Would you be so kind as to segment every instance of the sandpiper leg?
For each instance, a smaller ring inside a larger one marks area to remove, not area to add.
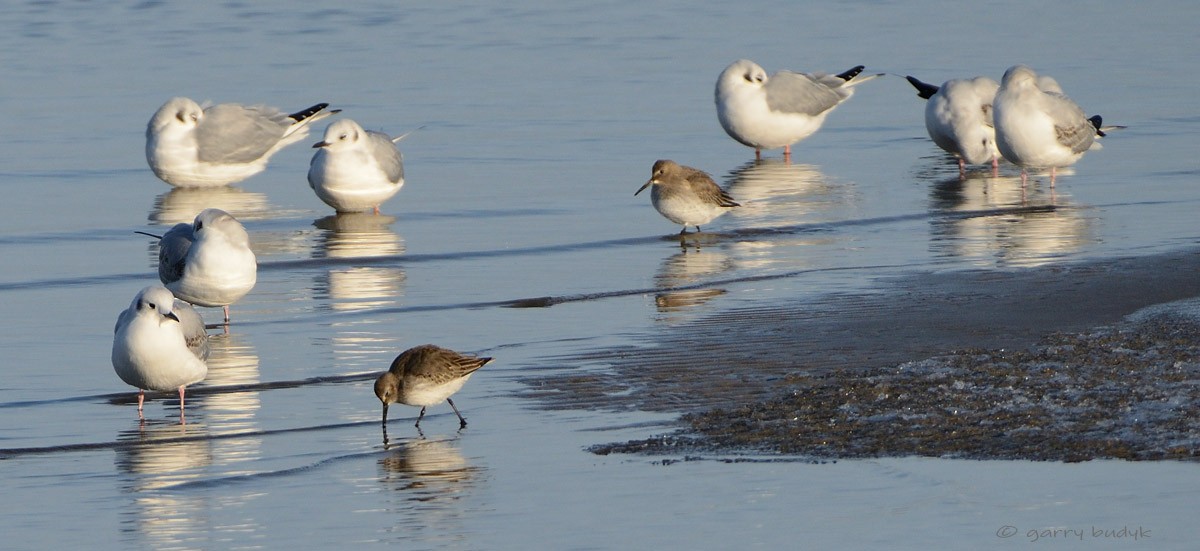
[[[452,408],[455,413],[458,417],[460,421],[460,429],[466,428],[467,423],[451,399],[447,398],[447,402]]]
[[[419,428],[419,424],[421,420],[425,414],[426,410],[426,407],[422,407],[415,424],[413,425]]]

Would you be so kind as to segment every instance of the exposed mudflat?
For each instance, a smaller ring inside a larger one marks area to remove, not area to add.
[[[597,352],[570,361],[607,368],[581,369],[579,375],[533,381],[535,392],[551,407],[639,408],[682,412],[682,429],[660,437],[592,447],[593,453],[772,453],[831,458],[919,455],[964,458],[1080,461],[1099,458],[1146,459],[1196,458],[1200,439],[1200,320],[1195,303],[1187,301],[1137,311],[1148,306],[1200,295],[1200,265],[1194,252],[1000,273],[964,272],[914,276],[883,282],[880,294],[828,297],[816,303],[733,313],[672,329],[647,348]]]

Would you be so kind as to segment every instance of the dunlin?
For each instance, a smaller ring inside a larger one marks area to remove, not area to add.
[[[468,424],[449,397],[461,388],[473,373],[493,359],[489,357],[477,357],[466,355],[430,344],[426,344],[406,350],[393,361],[389,369],[376,380],[374,390],[383,407],[382,423],[386,424],[389,404],[396,403],[421,407],[415,426],[419,427],[427,407],[446,401],[452,408],[460,421],[460,430]]]
[[[635,196],[648,187],[653,186],[651,197],[652,203],[658,212],[671,221],[683,225],[680,235],[685,234],[688,226],[694,226],[700,232],[700,224],[704,224],[721,215],[730,208],[740,206],[703,171],[678,164],[670,160],[659,160],[653,165],[651,178],[634,193]]]

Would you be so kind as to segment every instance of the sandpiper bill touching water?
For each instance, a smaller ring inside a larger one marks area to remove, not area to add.
[[[379,376],[374,385],[375,394],[382,403],[382,423],[386,424],[389,405],[395,403],[421,407],[415,426],[419,427],[427,407],[446,401],[458,416],[461,428],[465,428],[467,423],[450,397],[461,388],[473,373],[491,361],[491,357],[475,357],[430,344],[409,348],[394,359],[388,371]]]

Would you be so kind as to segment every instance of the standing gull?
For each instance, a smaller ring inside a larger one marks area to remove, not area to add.
[[[312,157],[308,174],[309,185],[320,199],[340,213],[372,209],[378,214],[380,205],[398,192],[404,184],[403,157],[395,144],[407,135],[394,138],[379,132],[365,130],[353,120],[342,119],[328,125],[322,141],[312,145],[319,150]]]
[[[200,212],[191,224],[179,223],[161,237],[159,247],[159,278],[180,299],[199,306],[223,308],[225,324],[230,321],[229,306],[247,294],[255,286],[257,267],[256,258],[249,245],[249,237],[244,227],[231,215],[220,209],[210,208]]]
[[[178,390],[180,401],[180,418],[184,413],[185,386],[204,380],[208,369],[204,361],[208,355],[208,343],[204,324],[198,313],[187,303],[177,300],[167,288],[155,285],[144,288],[136,295],[129,307],[120,314],[115,326],[111,358],[114,369],[122,381],[139,389],[138,400],[138,414],[142,417],[145,390],[165,391]]]
[[[1022,168],[1022,185],[1027,182],[1027,168],[1051,168],[1050,182],[1054,184],[1057,168],[1072,165],[1094,144],[1097,137],[1102,136],[1100,116],[1088,118],[1080,107],[1062,93],[1056,82],[1045,77],[1040,78],[1030,67],[1017,65],[1006,70],[994,102],[995,129],[998,149],[1005,158]]]
[[[466,355],[430,344],[410,348],[400,354],[392,363],[389,370],[377,378],[374,387],[375,394],[382,403],[383,413],[382,422],[386,424],[389,404],[397,402],[412,406],[422,406],[415,424],[418,428],[428,406],[447,401],[460,420],[460,430],[468,424],[449,397],[461,388],[473,373],[493,359],[489,357],[477,357]]]
[[[279,150],[308,136],[308,125],[339,111],[325,111],[328,103],[320,103],[290,115],[268,106],[247,106],[229,103],[204,108],[189,98],[177,97],[169,100],[153,115],[146,129],[146,158],[155,175],[169,184],[179,187],[215,187],[239,182],[264,170],[270,157]]]
[[[827,114],[851,96],[855,86],[882,75],[860,76],[864,66],[858,66],[836,75],[817,73],[810,74],[787,71],[780,71],[768,77],[766,71],[754,62],[742,59],[734,62],[721,73],[716,83],[715,100],[719,120],[726,133],[740,143],[755,148],[757,158],[761,158],[761,150],[784,147],[784,158],[790,158],[790,146],[814,133],[821,127]]]
[[[658,160],[653,166],[651,179],[644,184],[635,192],[635,196],[648,187],[653,186],[651,194],[652,204],[660,214],[675,223],[683,225],[680,235],[686,233],[688,226],[694,226],[700,232],[700,224],[704,224],[721,215],[730,208],[740,206],[704,172],[694,168],[680,165],[670,160]]]
[[[965,174],[965,164],[981,164],[990,162],[994,170],[998,167],[999,152],[997,148],[993,120],[993,100],[999,87],[998,82],[983,76],[967,79],[949,80],[939,87],[908,76],[907,80],[917,89],[920,97],[928,100],[925,109],[925,124],[931,139],[942,149],[958,158],[960,174]]]

